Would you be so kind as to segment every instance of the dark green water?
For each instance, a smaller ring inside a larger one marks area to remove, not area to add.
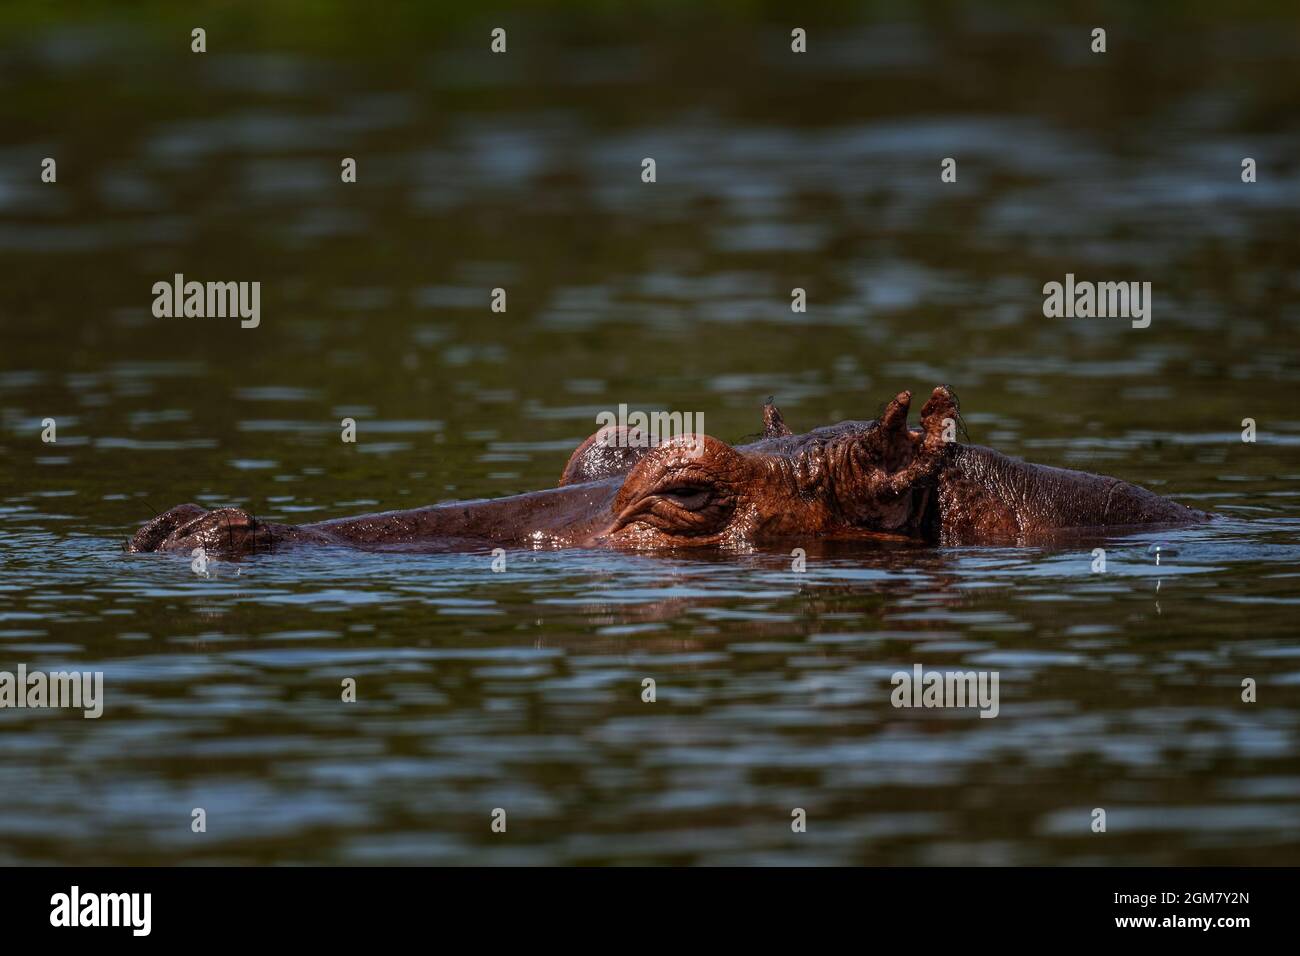
[[[392,54],[372,35],[354,49],[284,25],[211,35],[203,56],[156,24],[65,25],[6,37],[0,66],[0,668],[103,670],[105,715],[0,709],[0,863],[1300,863],[1299,463],[1300,125],[1296,22],[1114,24],[1105,56],[1088,53],[1086,18],[1027,26],[1005,17],[899,18],[811,32],[809,54],[792,56],[785,21],[510,20],[510,53],[492,57],[485,25],[391,30]],[[901,387],[925,392],[942,381],[958,389],[971,439],[1035,461],[1115,474],[1221,515],[1208,527],[1107,539],[1107,572],[1092,573],[1090,549],[812,548],[805,573],[791,572],[788,547],[717,555],[515,551],[497,574],[488,555],[377,555],[315,550],[212,565],[203,577],[181,556],[126,556],[119,548],[140,522],[179,502],[243,506],[270,520],[296,522],[548,487],[602,410],[629,406],[703,412],[708,432],[732,442],[758,431],[761,401],[774,394],[795,429],[873,415]],[[889,675],[916,665],[1000,672],[1000,716],[891,708]],[[199,280],[261,281],[262,321],[153,318],[151,285],[178,272]],[[1153,321],[1043,318],[1041,287],[1065,276],[1153,283]],[[358,159],[358,183],[339,182],[341,157]],[[57,157],[58,183],[39,182],[42,157]],[[342,417],[357,419],[358,443],[339,442]],[[939,162],[958,158],[958,182],[940,183]],[[1257,159],[1258,182],[1240,182],[1241,157]],[[807,289],[808,312],[790,312],[791,288]],[[488,310],[493,287],[508,289],[506,313]],[[640,182],[644,156],[657,159],[657,183]],[[190,832],[194,807],[207,810],[207,833]],[[808,811],[807,833],[791,833],[794,807]],[[1107,833],[1091,832],[1094,807],[1107,809]],[[357,703],[339,701],[346,677],[358,681]],[[1241,702],[1242,679],[1257,681],[1258,702]],[[57,420],[57,443],[41,443],[44,418]],[[489,829],[496,807],[508,811],[507,833]]]

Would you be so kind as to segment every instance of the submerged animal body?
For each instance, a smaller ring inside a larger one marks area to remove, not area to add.
[[[968,543],[1026,543],[1064,531],[1183,524],[1206,520],[1210,516],[1119,479],[1024,462],[986,448],[952,441],[959,408],[952,390],[940,385],[922,408],[919,428],[907,427],[911,392],[899,392],[877,420],[844,422],[795,436],[773,404],[765,405],[763,438],[735,447],[707,435],[685,435],[652,445],[624,426],[600,429],[574,451],[556,488],[498,499],[450,503],[296,526],[263,522],[239,508],[207,510],[193,504],[179,505],[144,525],[127,545],[131,552],[178,551],[233,555],[266,551],[297,544],[343,545],[369,549],[475,550],[488,546],[655,548],[748,547],[764,542],[834,539]]]

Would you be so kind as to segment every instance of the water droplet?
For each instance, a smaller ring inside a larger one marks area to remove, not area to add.
[[[1162,558],[1166,558],[1174,556],[1179,553],[1179,548],[1166,542],[1157,542],[1148,546],[1145,553],[1150,557],[1154,557],[1156,565],[1160,565]]]

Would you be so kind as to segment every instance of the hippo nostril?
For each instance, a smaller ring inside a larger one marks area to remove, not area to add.
[[[140,528],[127,544],[127,551],[133,553],[145,553],[157,551],[164,547],[171,536],[182,526],[206,514],[206,510],[195,504],[190,503],[177,506],[159,515]]]

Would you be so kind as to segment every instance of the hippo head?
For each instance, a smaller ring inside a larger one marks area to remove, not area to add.
[[[610,508],[612,523],[599,530],[594,542],[622,547],[655,548],[713,545],[734,546],[766,539],[816,537],[899,539],[923,537],[934,514],[936,483],[950,446],[944,437],[959,414],[954,394],[946,387],[939,387],[923,407],[920,430],[906,425],[912,393],[899,392],[876,421],[850,421],[793,436],[772,404],[766,405],[764,437],[751,445],[733,446],[710,436],[681,436],[655,446],[638,441],[638,434],[602,428],[575,451],[560,481],[563,486],[624,477]]]

